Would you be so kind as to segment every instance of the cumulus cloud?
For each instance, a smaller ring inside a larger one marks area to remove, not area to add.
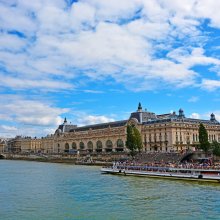
[[[192,97],[188,99],[188,102],[190,102],[194,103],[198,101],[199,99],[200,98],[196,96],[192,96]]]
[[[102,115],[89,115],[85,113],[83,114],[81,113],[76,120],[77,125],[81,126],[88,125],[103,123],[105,123],[115,121],[115,119]]]
[[[17,128],[13,126],[1,125],[1,129],[5,131],[10,131],[11,132],[19,130]]]
[[[93,90],[83,90],[83,92],[88,93],[98,94],[105,93],[103,91]]]
[[[16,90],[23,89],[29,89],[33,88],[42,90],[49,91],[65,89],[73,89],[73,85],[64,82],[52,80],[37,80],[31,79],[33,80],[28,79],[16,78],[11,77],[3,76],[0,75],[0,86],[3,87],[12,87],[18,89]]]
[[[200,119],[200,114],[198,113],[193,113],[189,116],[191,117],[189,118]]]
[[[205,90],[212,91],[216,90],[216,89],[220,88],[220,80],[219,80],[203,79],[201,84],[201,88]]]
[[[28,1],[24,0],[1,0],[0,6],[0,88],[5,91],[35,94],[39,93],[44,94],[55,91],[63,92],[75,90],[82,91],[86,93],[102,93],[97,89],[85,89],[80,81],[92,83],[108,83],[119,84],[132,91],[142,91],[175,88],[195,87],[210,91],[220,89],[219,77],[220,61],[215,52],[218,48],[213,46],[212,52],[207,46],[210,41],[212,30],[208,33],[204,31],[203,27],[208,26],[216,30],[220,28],[220,17],[217,10],[220,6],[220,1],[212,0],[187,0],[183,1],[179,0],[113,0],[109,1],[99,0],[81,0],[77,1],[51,0]],[[10,103],[5,101],[0,111],[0,120],[15,121],[25,126],[32,125],[36,126],[43,125],[48,131],[61,122],[61,116],[69,109],[59,108],[53,103],[47,103],[41,100],[34,100],[32,96],[28,99],[19,97],[18,99],[10,99]],[[78,122],[82,124],[88,124],[112,121],[113,118],[106,116],[94,116],[86,113]],[[37,130],[22,128],[24,132],[33,133]],[[197,67],[201,67],[212,74],[200,72]],[[195,97],[191,97],[188,101],[193,102],[197,101]],[[5,131],[11,127],[4,127]],[[13,126],[5,124],[3,126]]]
[[[1,96],[1,100],[0,119],[2,124],[1,126],[3,130],[1,132],[7,136],[9,134],[18,135],[16,134],[29,135],[47,135],[43,131],[43,129],[53,128],[57,127],[57,125],[61,124],[62,120],[61,115],[69,111],[68,109],[55,107],[51,104],[43,101],[37,100],[30,100],[17,96],[12,96],[7,95]],[[9,124],[15,124],[12,126]],[[41,129],[42,125],[44,128]]]
[[[220,111],[216,111],[214,112],[216,120],[218,120],[220,123]]]
[[[0,117],[1,127],[0,136],[5,137],[13,137],[17,135],[37,137],[44,136],[48,134],[53,134],[56,129],[58,125],[62,124],[64,115],[70,114],[76,125],[80,126],[94,124],[111,122],[116,120],[112,117],[101,115],[94,115],[81,111],[78,112],[70,109],[64,108],[59,108],[52,105],[54,104],[47,101],[49,100],[31,100],[15,95],[7,95],[3,96],[0,96],[2,103],[0,111]]]
[[[216,28],[220,28],[220,20],[216,13],[216,1],[204,1],[188,0],[183,3],[179,1],[165,1],[123,0],[119,1],[83,0],[70,4],[66,1],[60,0],[51,0],[32,2],[21,0],[8,1],[0,2],[0,11],[1,29],[3,33],[0,38],[0,58],[2,70],[1,77],[18,78],[13,81],[9,79],[5,86],[12,89],[26,89],[31,87],[39,90],[44,78],[46,78],[45,87],[52,89],[57,89],[57,77],[62,80],[60,88],[71,89],[69,79],[77,80],[84,76],[94,80],[103,80],[110,77],[117,83],[123,84],[129,89],[136,90],[135,85],[140,84],[138,90],[150,90],[164,86],[186,87],[198,83],[199,74],[191,68],[197,65],[213,66],[220,65],[218,57],[207,56],[203,45],[208,37],[199,27],[205,19],[209,19],[210,25]],[[21,83],[20,79],[25,79],[26,83]],[[39,84],[31,82],[34,80],[40,82]],[[177,42],[184,42],[176,47]],[[205,38],[201,42],[201,37]]]

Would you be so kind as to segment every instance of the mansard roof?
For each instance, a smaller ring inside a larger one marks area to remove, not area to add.
[[[93,130],[102,129],[110,127],[112,128],[117,127],[125,126],[128,120],[120,120],[122,121],[117,121],[113,122],[103,123],[91,125],[84,126],[80,127],[76,127],[70,130],[70,132],[86,131],[91,129]]]
[[[186,118],[182,109],[179,110],[179,114],[174,113],[176,112],[163,114],[156,115],[155,113],[147,111],[146,109],[144,110],[143,111],[140,102],[138,108],[136,112],[132,112],[129,119],[127,120],[122,120],[113,122],[103,123],[96,124],[77,127],[77,125],[68,124],[66,118],[65,119],[63,124],[59,126],[55,133],[58,134],[65,132],[75,132],[93,130],[104,129],[110,127],[112,128],[125,126],[127,122],[131,119],[135,119],[141,124],[147,125],[148,124],[176,122],[183,123],[196,123],[194,124],[202,123],[210,125],[220,125],[220,123],[215,119],[215,115],[211,113],[211,119],[209,120]]]
[[[56,130],[61,133],[62,132],[69,132],[70,130],[76,128],[74,127],[78,127],[76,125],[68,124],[61,124],[63,125],[59,125],[58,129]]]
[[[150,120],[146,122],[143,122],[143,124],[153,124],[158,123],[175,122],[179,122],[194,123],[198,124],[200,123],[212,125],[220,125],[220,123],[217,121],[213,121],[201,119],[185,118],[181,118],[175,117],[177,118],[172,117],[170,118],[162,118],[158,119],[158,118],[154,120]]]
[[[143,124],[147,124],[165,122],[177,121],[181,122],[198,123],[210,124],[213,125],[213,124],[220,125],[220,123],[215,119],[215,115],[213,114],[211,114],[211,119],[209,120],[198,119],[188,118],[185,117],[184,112],[182,109],[179,109],[179,114],[174,113],[176,112],[163,114],[156,115],[155,113],[147,111],[148,110],[143,111],[142,109],[139,109],[135,112],[131,113],[130,118],[130,119],[133,118],[137,119],[139,123]]]

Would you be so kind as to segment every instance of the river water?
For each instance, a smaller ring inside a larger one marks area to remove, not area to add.
[[[152,220],[161,219],[165,220],[216,219],[220,219],[220,184],[201,183],[186,181],[155,179],[151,178],[104,175],[100,175],[100,167],[79,166],[71,165],[46,163],[22,161],[16,161],[0,160],[0,219],[5,220],[9,219],[12,220],[42,220],[47,219],[56,220],[83,219],[94,220],[143,219]]]

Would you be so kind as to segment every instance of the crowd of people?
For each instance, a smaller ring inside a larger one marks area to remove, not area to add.
[[[137,169],[158,168],[156,169],[163,168],[173,168],[192,169],[211,169],[220,170],[220,163],[212,163],[212,161],[210,160],[206,160],[202,162],[200,161],[186,161],[182,163],[163,162],[152,162],[140,163],[136,161],[131,161],[115,162],[113,163],[113,167],[115,167],[125,169]]]

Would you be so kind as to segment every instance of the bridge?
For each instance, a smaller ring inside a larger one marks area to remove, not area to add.
[[[6,159],[6,154],[0,153],[0,159]]]

